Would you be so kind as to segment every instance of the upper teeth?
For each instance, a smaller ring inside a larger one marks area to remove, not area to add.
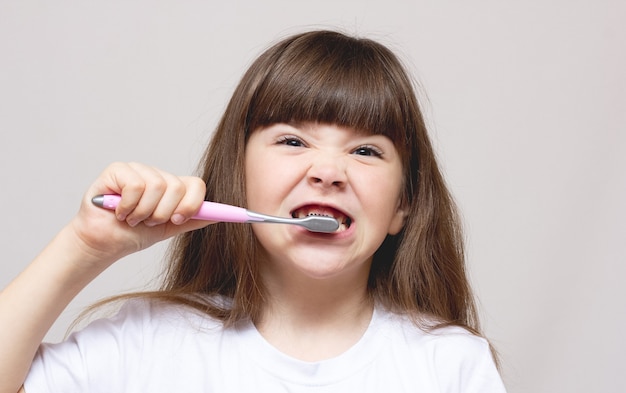
[[[294,218],[303,218],[309,216],[320,216],[331,217],[337,220],[340,225],[345,225],[345,227],[349,227],[351,223],[351,219],[343,214],[335,211],[323,211],[321,212],[318,210],[299,209],[293,213]]]

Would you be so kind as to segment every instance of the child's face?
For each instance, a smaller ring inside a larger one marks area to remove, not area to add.
[[[350,272],[367,276],[372,255],[388,234],[395,234],[402,228],[404,217],[399,205],[402,183],[402,167],[400,157],[392,141],[383,135],[361,135],[348,128],[310,123],[289,125],[275,124],[252,133],[246,146],[246,185],[248,208],[257,212],[286,217],[312,214],[334,215],[342,224],[337,232],[329,234],[314,233],[297,226],[283,225],[253,224],[253,229],[268,258],[272,270],[278,267],[283,272],[299,272],[311,277],[326,278]]]

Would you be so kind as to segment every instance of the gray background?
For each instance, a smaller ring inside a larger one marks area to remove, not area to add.
[[[263,48],[280,37],[310,28],[332,27],[378,39],[400,53],[423,86],[422,99],[441,163],[465,217],[471,278],[479,297],[486,333],[500,351],[508,392],[626,392],[626,345],[625,244],[626,157],[624,129],[626,122],[626,4],[619,1],[362,1],[181,1],[0,1],[0,6],[0,150],[3,212],[0,287],[6,285],[74,214],[84,190],[107,164],[116,160],[145,162],[179,174],[191,174],[224,105],[246,66]],[[68,325],[82,307],[103,296],[149,286],[159,268],[164,244],[119,262],[85,290],[48,334],[49,341],[61,339]]]

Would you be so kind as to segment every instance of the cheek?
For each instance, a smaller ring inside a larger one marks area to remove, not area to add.
[[[371,200],[383,204],[388,205],[391,200],[395,202],[399,200],[400,195],[402,188],[402,175],[401,171],[395,168],[382,168],[375,171],[363,171],[357,180],[362,190],[370,195]]]
[[[402,227],[404,215],[401,209],[401,197],[403,190],[401,171],[394,170],[385,173],[379,176],[375,179],[371,179],[369,184],[376,185],[374,189],[370,189],[369,192],[371,198],[370,203],[372,211],[376,212],[374,219],[380,223],[386,223],[388,227],[380,229],[393,234],[398,232]]]
[[[283,199],[293,182],[294,174],[294,165],[290,165],[286,163],[278,156],[270,154],[259,154],[259,151],[252,150],[246,153],[245,171],[246,169],[246,188],[248,208],[255,211],[271,213],[267,209],[272,209]]]

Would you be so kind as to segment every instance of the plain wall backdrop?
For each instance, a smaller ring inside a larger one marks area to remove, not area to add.
[[[108,163],[119,160],[144,162],[181,175],[192,173],[211,132],[245,67],[269,44],[286,35],[314,28],[334,28],[380,40],[403,58],[421,86],[421,97],[441,163],[465,219],[470,275],[480,302],[486,332],[501,354],[508,392],[626,392],[626,338],[626,254],[626,134],[626,2],[605,0],[453,1],[252,1],[32,1],[0,0],[0,143],[2,224],[0,288],[13,279],[73,215],[86,188]],[[73,302],[47,336],[49,340],[61,340],[69,324],[83,307],[104,296],[152,286],[161,265],[164,244],[120,261],[95,281]]]

